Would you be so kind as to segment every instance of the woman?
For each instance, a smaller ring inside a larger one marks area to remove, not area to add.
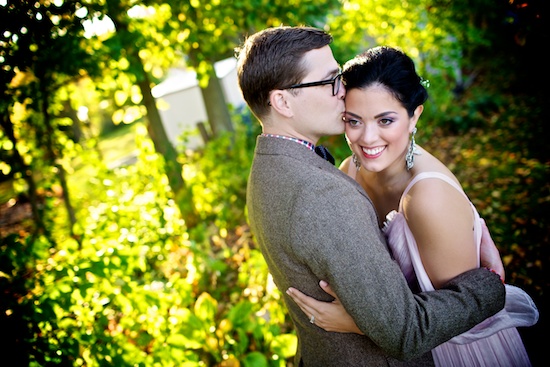
[[[479,257],[482,220],[450,170],[430,153],[415,144],[416,125],[423,111],[423,104],[427,99],[427,91],[422,80],[416,73],[413,61],[400,50],[388,47],[375,47],[347,62],[343,74],[347,91],[345,121],[347,139],[353,154],[343,162],[340,168],[360,183],[373,201],[394,257],[400,266],[411,288],[426,291],[437,289],[460,273],[479,266]],[[432,352],[436,366],[531,366],[530,362],[516,327],[533,325],[538,319],[538,311],[529,296],[519,288],[507,285],[506,309],[472,329],[435,348]],[[315,324],[329,331],[352,332],[361,333],[337,299],[332,303],[319,302],[293,289],[290,294],[304,312],[315,317]],[[325,282],[321,282],[323,288],[336,297]]]

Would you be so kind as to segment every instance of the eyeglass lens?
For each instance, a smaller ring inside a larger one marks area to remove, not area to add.
[[[341,74],[338,74],[334,79],[334,80],[332,83],[332,94],[333,96],[337,95],[340,90],[340,85],[342,81],[342,77]]]
[[[335,78],[332,84],[332,95],[335,96],[338,94],[342,80],[342,78],[341,74],[338,74]]]

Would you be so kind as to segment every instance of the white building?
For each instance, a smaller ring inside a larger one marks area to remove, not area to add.
[[[182,145],[181,136],[185,132],[190,134],[186,146],[192,149],[203,144],[203,140],[197,127],[198,122],[206,123],[208,119],[202,96],[195,72],[181,69],[171,69],[166,79],[152,89],[153,96],[156,100],[164,127],[169,139],[175,147]],[[221,84],[227,103],[239,107],[245,104],[237,81],[236,58],[229,58],[215,63],[214,67]]]

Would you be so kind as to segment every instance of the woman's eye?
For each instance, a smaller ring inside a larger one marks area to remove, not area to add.
[[[394,121],[390,119],[382,119],[381,121],[380,119],[380,124],[385,126],[390,124]]]
[[[361,122],[359,120],[351,118],[344,116],[343,119],[344,122],[349,124],[350,126],[355,127],[353,126],[358,126]]]

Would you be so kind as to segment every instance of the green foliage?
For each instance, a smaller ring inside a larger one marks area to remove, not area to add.
[[[472,96],[469,102],[477,106],[462,118],[468,123],[468,129],[462,129],[459,135],[449,134],[449,130],[439,129],[426,137],[419,137],[419,142],[444,161],[457,176],[474,203],[487,222],[495,241],[499,246],[506,267],[508,282],[532,289],[531,294],[542,295],[549,284],[547,278],[543,276],[545,263],[549,258],[547,250],[541,243],[548,243],[550,236],[545,214],[550,208],[550,187],[549,180],[550,166],[543,151],[535,150],[533,146],[540,143],[540,130],[524,128],[528,120],[541,114],[542,109],[534,104],[533,98],[501,95],[497,98],[477,98],[480,102],[475,104],[476,97]]]
[[[236,114],[233,118],[237,127],[235,134],[227,133],[209,142],[201,149],[189,152],[183,160],[184,170],[184,178],[193,188],[194,201],[203,221],[209,223],[213,222],[217,227],[223,229],[232,228],[236,225],[243,222],[245,218],[244,214],[248,168],[251,164],[253,149],[255,145],[254,137],[259,133],[259,124],[251,125],[252,115],[246,108],[242,114]]]
[[[58,241],[54,249],[47,241],[27,239],[27,248],[18,235],[11,235],[2,247],[3,286],[13,290],[12,301],[1,314],[9,315],[11,309],[22,313],[28,323],[39,327],[23,337],[30,345],[32,340],[38,341],[28,353],[32,365],[60,364],[95,366],[113,365],[122,366],[143,365],[184,366],[285,366],[287,359],[293,357],[296,343],[277,289],[273,286],[263,257],[252,241],[243,213],[243,186],[254,140],[251,135],[244,133],[237,138],[230,155],[225,136],[206,146],[205,155],[219,162],[209,165],[204,177],[192,182],[193,191],[215,202],[217,194],[225,206],[203,205],[204,222],[199,228],[189,233],[170,196],[166,178],[160,168],[160,160],[143,128],[138,128],[136,138],[139,154],[135,165],[108,170],[91,151],[86,158],[89,182],[75,181],[78,189],[79,242],[69,237]],[[189,166],[200,167],[207,161],[198,154],[184,158]],[[240,180],[236,183],[225,182],[224,192],[218,185],[223,176]],[[237,215],[231,205],[238,206],[240,211]]]

